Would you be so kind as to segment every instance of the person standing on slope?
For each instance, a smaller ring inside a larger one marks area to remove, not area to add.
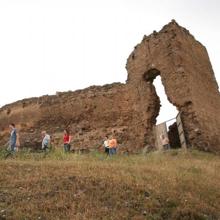
[[[166,150],[170,149],[170,146],[168,137],[163,134],[160,136],[160,137],[162,144],[164,150]]]
[[[13,124],[12,122],[9,126],[10,130],[10,134],[9,147],[9,151],[15,152],[16,150],[17,133],[15,126],[14,122]]]
[[[71,138],[70,133],[68,129],[65,129],[64,132],[63,138],[64,148],[64,152],[69,152],[71,147],[70,142],[71,142]]]
[[[42,133],[42,150],[47,151],[49,149],[50,141],[50,137],[49,133],[48,135],[46,131],[42,131],[41,135]]]
[[[107,135],[104,140],[103,147],[104,145],[105,152],[108,156],[109,154],[109,140]]]
[[[117,147],[117,141],[115,137],[114,139],[113,135],[109,141],[109,155],[113,155],[116,154],[117,150],[116,151]]]

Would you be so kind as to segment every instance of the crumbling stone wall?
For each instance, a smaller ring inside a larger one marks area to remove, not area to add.
[[[38,98],[25,99],[5,106],[0,109],[0,145],[6,141],[8,134],[8,124],[13,121],[20,130],[21,144],[24,146],[32,147],[40,145],[40,130],[46,130],[53,135],[53,141],[56,146],[62,144],[62,132],[65,127],[70,128],[74,138],[73,145],[80,148],[96,148],[101,146],[103,137],[109,134],[114,134],[119,141],[119,145],[122,151],[126,151],[137,152],[146,146],[154,148],[154,136],[153,127],[156,123],[156,118],[159,113],[160,105],[160,101],[154,88],[153,81],[157,75],[160,75],[167,95],[170,102],[177,107],[181,114],[187,141],[189,147],[194,147],[215,152],[220,152],[220,138],[218,135],[220,132],[220,97],[217,84],[208,56],[206,49],[185,29],[181,27],[173,20],[160,31],[144,37],[141,43],[137,45],[129,57],[126,66],[128,73],[128,79],[126,84],[115,83],[110,85],[102,86],[94,86],[80,91],[59,93],[53,96],[45,96]]]
[[[140,44],[138,44],[128,59],[127,67],[128,73],[128,85],[138,88],[140,94],[142,94],[143,101],[151,98],[150,92],[146,93],[146,90],[152,90],[152,82],[155,77],[160,74],[162,82],[169,100],[180,111],[188,146],[195,147],[204,150],[208,150],[216,152],[220,150],[220,138],[218,134],[220,133],[220,96],[215,78],[206,48],[193,37],[186,29],[180,27],[174,20],[162,29],[159,33],[155,32],[149,36],[145,36]],[[142,111],[143,118],[149,117],[148,111]],[[156,113],[158,110],[158,103],[154,103]],[[152,120],[155,120],[155,116],[152,115]]]
[[[2,145],[7,141],[8,133],[8,124],[13,121],[17,126],[20,132],[20,137],[22,146],[27,147],[32,147],[36,148],[41,146],[41,131],[45,130],[52,135],[53,144],[61,146],[62,142],[63,129],[68,128],[70,129],[73,136],[73,146],[76,148],[97,148],[102,146],[102,142],[105,135],[114,135],[118,140],[122,151],[137,151],[138,147],[139,135],[134,136],[133,131],[135,124],[131,125],[131,121],[136,123],[134,118],[137,113],[131,103],[136,103],[136,97],[131,94],[125,84],[115,83],[116,84],[106,85],[102,87],[98,86],[90,87],[86,89],[73,92],[67,92],[59,93],[53,96],[45,96],[38,98],[27,99],[8,105],[7,105],[0,110],[0,118],[1,140]]]

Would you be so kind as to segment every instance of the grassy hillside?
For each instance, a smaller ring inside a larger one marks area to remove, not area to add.
[[[0,165],[1,169],[0,182],[0,219],[13,219],[17,220],[32,219],[75,219],[89,219],[93,220],[102,219],[113,219],[115,220],[128,219],[136,220],[147,219],[157,220],[162,219],[185,219],[214,220],[220,219],[220,157],[195,151],[187,152],[178,151],[162,152],[156,152],[145,155],[117,156],[110,158],[106,158],[103,154],[94,153],[86,155],[80,155],[74,154],[66,155],[59,151],[46,155],[38,153],[32,153],[20,152],[15,156],[4,159],[5,154],[1,151],[0,158]]]

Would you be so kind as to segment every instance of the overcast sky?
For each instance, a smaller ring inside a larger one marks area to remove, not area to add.
[[[158,31],[173,18],[181,25],[187,28],[208,50],[218,84],[220,84],[220,64],[219,60],[220,52],[220,1],[216,0],[122,0],[41,0],[0,0],[0,98],[0,106],[23,98],[55,93],[57,91],[64,91],[80,89],[93,85],[101,85],[114,82],[125,82],[127,75],[125,68],[126,60],[136,44],[140,42],[145,34],[150,35],[154,29]],[[166,120],[176,115],[175,108],[170,107],[165,96],[161,96],[163,109],[159,121]],[[158,78],[156,84],[158,93],[162,93],[163,89]]]

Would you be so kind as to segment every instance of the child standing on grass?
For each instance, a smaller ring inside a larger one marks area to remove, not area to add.
[[[64,144],[64,152],[69,152],[70,150],[71,144],[70,146],[71,138],[70,133],[68,129],[65,129],[64,132],[63,140]]]
[[[104,144],[103,144],[105,151],[106,154],[109,155],[109,143],[108,136],[106,136],[104,140]]]
[[[113,155],[116,154],[117,145],[117,141],[115,137],[114,139],[113,135],[109,141],[109,155]]]

